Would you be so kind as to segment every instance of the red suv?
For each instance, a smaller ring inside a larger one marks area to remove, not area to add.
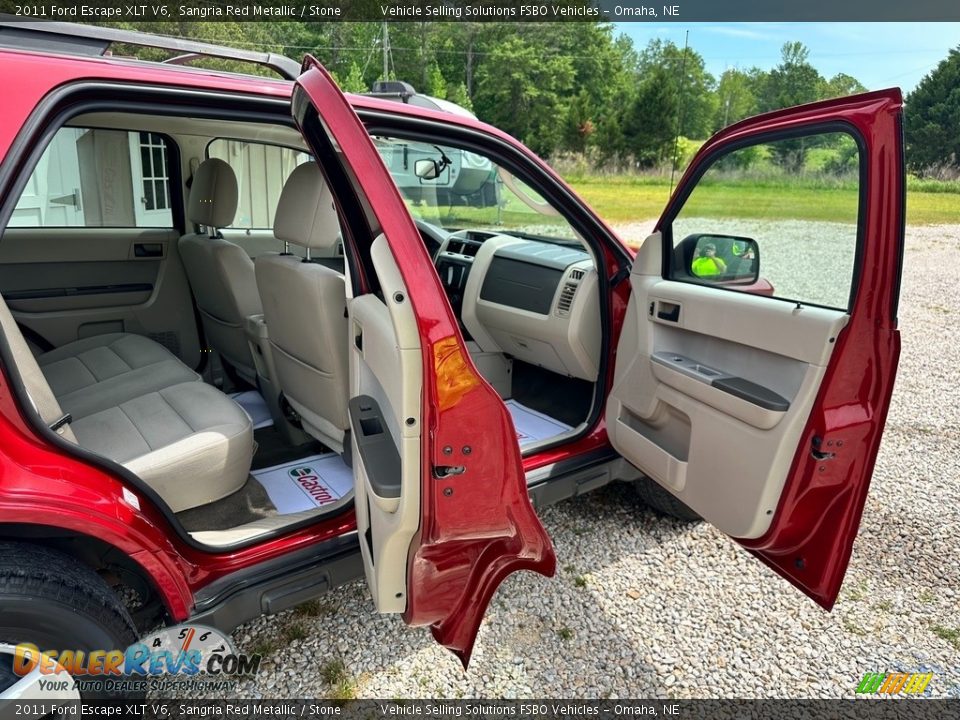
[[[707,141],[688,168],[650,236],[634,252],[543,162],[512,137],[472,118],[372,97],[346,96],[312,56],[301,67],[287,59],[102,28],[13,22],[0,29],[0,71],[5,97],[0,129],[0,644],[121,649],[157,623],[201,622],[226,631],[261,614],[278,612],[363,575],[378,610],[426,627],[466,665],[485,611],[503,578],[521,568],[552,576],[557,557],[534,509],[621,480],[635,483],[660,510],[705,519],[827,609],[834,604],[848,563],[877,454],[898,363],[897,302],[905,225],[900,91],[886,90],[788,109],[736,123]],[[771,160],[812,147],[842,149],[859,160],[834,185]],[[273,80],[188,66],[201,55],[272,66],[287,79]],[[165,64],[105,55],[113,42],[166,48],[173,55]],[[780,172],[775,193],[756,179]],[[470,201],[470,183],[496,201]]]

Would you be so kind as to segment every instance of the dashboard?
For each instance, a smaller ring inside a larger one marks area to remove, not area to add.
[[[598,375],[600,351],[600,323],[598,278],[591,255],[583,248],[503,232],[464,229],[440,238],[439,228],[431,227],[429,232],[420,226],[427,248],[439,243],[432,255],[441,282],[450,302],[466,333],[485,352],[498,352],[564,375],[595,381]]]

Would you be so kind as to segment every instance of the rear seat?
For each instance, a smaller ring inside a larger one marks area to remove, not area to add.
[[[240,489],[248,477],[253,453],[253,433],[250,419],[239,405],[214,387],[201,382],[187,382],[144,394],[70,423],[79,445],[122,464],[154,488],[176,512],[199,506],[224,497]]]
[[[198,381],[200,377],[157,343],[140,336],[125,334],[104,335],[77,341],[34,358],[5,303],[0,298],[0,323],[28,393],[43,421],[53,426],[67,412],[72,420],[57,430],[64,438],[127,467],[153,488],[177,512],[212,502],[238,490],[248,477],[254,447],[252,423],[240,406],[217,389]]]
[[[144,394],[185,382],[200,381],[200,376],[191,370],[163,346],[143,336],[123,333],[115,333],[92,337],[69,343],[39,356],[37,360],[43,374],[64,411],[78,419],[115,406]]]

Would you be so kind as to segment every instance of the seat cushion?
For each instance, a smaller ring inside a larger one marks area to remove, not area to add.
[[[163,346],[143,336],[125,333],[113,333],[86,338],[60,347],[39,356],[37,360],[43,374],[64,411],[79,419],[117,405],[142,395],[185,382],[198,381],[200,376],[191,370]]]
[[[152,487],[177,512],[217,500],[238,490],[247,479],[254,447],[252,423],[240,406],[217,389],[202,383],[188,382],[145,394],[75,421],[70,425],[81,446],[124,465]]]

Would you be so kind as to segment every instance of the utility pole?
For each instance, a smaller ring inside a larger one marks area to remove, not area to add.
[[[389,43],[388,24],[384,21],[382,24],[382,37],[383,65],[383,80],[389,80],[389,58],[390,52]]]

